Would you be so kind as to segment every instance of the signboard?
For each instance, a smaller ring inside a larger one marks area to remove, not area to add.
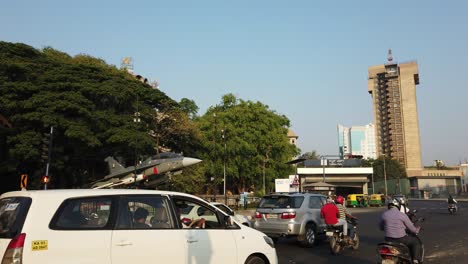
[[[290,180],[288,179],[275,179],[275,192],[289,192],[290,188]]]
[[[328,165],[331,166],[343,166],[344,160],[342,159],[329,159],[328,161]]]
[[[298,175],[288,175],[290,176],[286,179],[275,179],[275,192],[295,192],[299,191],[300,182],[299,179]]]

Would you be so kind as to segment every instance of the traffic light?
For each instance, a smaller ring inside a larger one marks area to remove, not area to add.
[[[43,184],[48,184],[49,180],[50,182],[50,177],[48,175],[44,175],[43,177],[42,175],[41,182]]]

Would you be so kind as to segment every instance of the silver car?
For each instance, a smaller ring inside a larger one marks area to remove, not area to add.
[[[323,234],[325,227],[324,222],[320,214],[321,207],[326,203],[326,198],[324,195],[311,193],[278,193],[264,196],[260,202],[256,210],[254,227],[258,230],[266,234],[275,240],[281,237],[286,237],[295,236],[302,245],[306,247],[311,247],[318,243],[318,236]]]

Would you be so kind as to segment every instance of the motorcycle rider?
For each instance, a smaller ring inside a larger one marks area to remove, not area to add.
[[[455,210],[457,210],[457,201],[449,194],[447,201],[449,206],[452,205],[456,206],[455,207]]]
[[[408,230],[414,234],[418,234],[420,227],[416,227],[411,221],[408,216],[400,211],[401,204],[398,200],[392,199],[388,205],[388,210],[384,212],[381,216],[380,225],[380,229],[385,232],[385,240],[389,242],[395,242],[402,243],[408,246],[410,250],[413,259],[413,263],[422,263],[421,256],[422,251],[421,248],[422,246],[419,239],[416,237],[407,235],[406,230]]]
[[[410,210],[409,209],[405,201],[406,200],[402,198],[398,200],[400,204],[400,211],[406,214],[408,214]]]
[[[353,224],[349,223],[348,224],[347,219],[351,219],[349,220],[356,219],[356,218],[348,213],[345,206],[344,205],[344,200],[345,200],[343,196],[337,196],[335,200],[336,205],[339,211],[339,219],[342,219],[347,222],[349,230],[349,238],[352,239],[354,238],[354,232],[355,232]]]
[[[333,199],[327,199],[327,203],[321,208],[321,217],[325,219],[324,220],[326,225],[337,226],[343,226],[343,234],[346,238],[347,234],[347,224],[346,220],[340,219],[339,218],[339,214],[340,214],[339,210],[335,204],[334,205]]]

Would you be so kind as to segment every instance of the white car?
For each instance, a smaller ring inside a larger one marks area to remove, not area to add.
[[[273,241],[261,232],[235,223],[231,218],[200,198],[183,193],[147,190],[58,190],[9,192],[0,196],[0,250],[3,264],[21,263],[26,264],[89,264],[160,263],[201,263],[264,264],[278,264],[277,256]],[[189,228],[180,221],[182,211],[191,206],[199,206],[199,213],[190,221],[203,221],[203,228]]]
[[[231,208],[226,205],[222,203],[216,202],[212,202],[210,203],[228,215],[230,215],[234,217],[234,220],[246,226],[251,227],[252,227],[252,222],[249,218],[245,216],[240,214],[236,214]]]

